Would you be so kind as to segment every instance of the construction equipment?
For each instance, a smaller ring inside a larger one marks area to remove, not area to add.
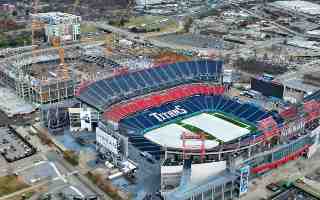
[[[55,37],[52,42],[53,46],[58,49],[58,50],[60,61],[59,67],[57,69],[57,74],[60,79],[65,80],[69,79],[69,71],[68,67],[65,62],[65,52],[63,47],[61,43],[61,38],[59,37]]]

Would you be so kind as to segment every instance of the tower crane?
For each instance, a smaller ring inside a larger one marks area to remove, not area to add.
[[[74,4],[73,4],[71,13],[73,14],[77,14],[74,12],[76,12],[76,8],[79,6],[80,2],[80,0],[75,0]]]

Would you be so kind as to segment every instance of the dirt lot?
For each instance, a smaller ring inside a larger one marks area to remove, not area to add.
[[[128,0],[74,0],[44,0],[41,2],[47,2],[51,5],[46,8],[49,9],[54,7],[56,11],[59,11],[73,13],[81,16],[84,20],[88,20],[101,19],[111,14],[114,10],[121,9],[126,9],[128,4]]]

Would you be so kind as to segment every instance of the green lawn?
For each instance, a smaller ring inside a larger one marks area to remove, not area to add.
[[[172,28],[176,28],[178,27],[177,23],[173,20],[169,18],[161,16],[145,15],[146,16],[133,17],[129,19],[130,20],[123,25],[125,26],[123,27],[128,28],[133,26],[138,27],[148,26],[153,27],[159,27],[160,29],[160,31],[164,31],[165,29]]]
[[[97,31],[97,27],[96,29],[95,25],[88,23],[82,23],[80,29],[81,27],[81,32],[84,33],[93,33]]]
[[[29,187],[29,185],[25,183],[16,176],[14,175],[10,175],[6,176],[0,177],[0,197],[3,196],[13,193],[19,190],[24,189],[28,187]]]

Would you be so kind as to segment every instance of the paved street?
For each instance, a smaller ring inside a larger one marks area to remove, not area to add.
[[[129,158],[135,162],[138,163],[138,170],[136,175],[137,179],[136,184],[132,186],[134,188],[130,188],[135,192],[134,196],[134,200],[140,200],[147,194],[153,193],[157,192],[160,188],[160,166],[158,162],[156,162],[153,164],[140,155],[140,154],[141,153],[131,146],[129,146]]]

